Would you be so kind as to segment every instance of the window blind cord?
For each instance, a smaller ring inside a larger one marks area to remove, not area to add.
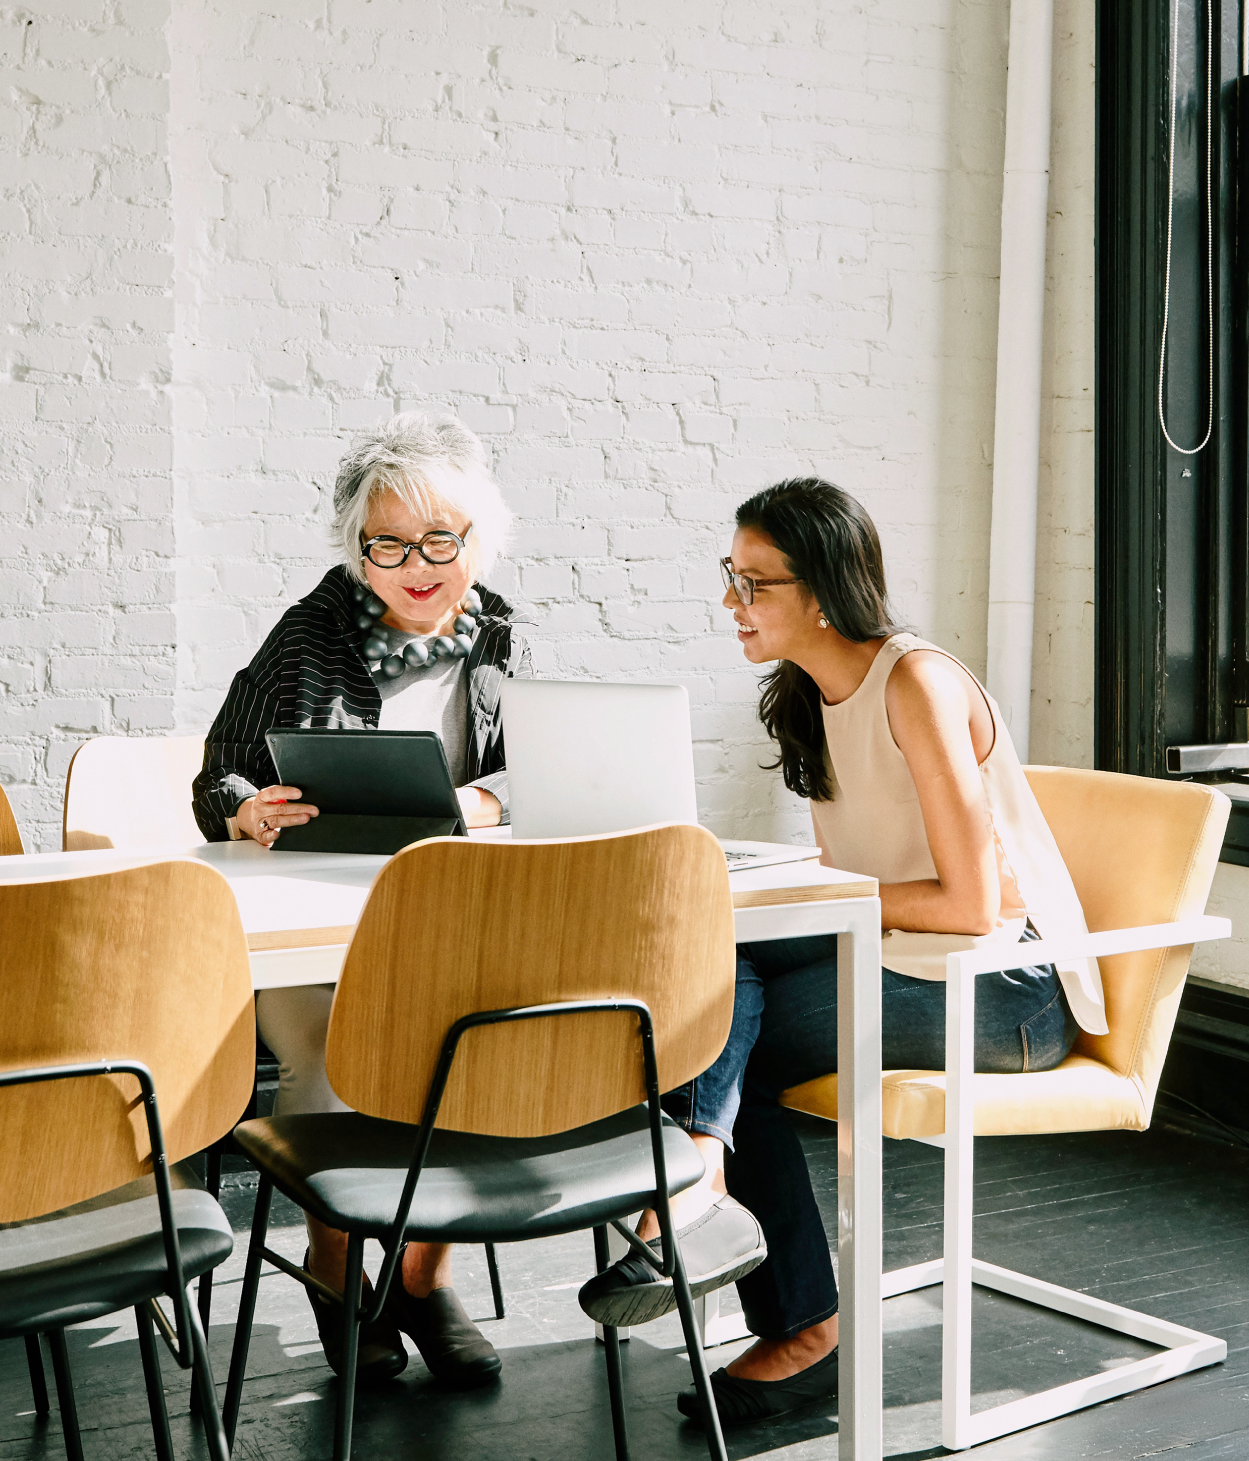
[[[1212,167],[1212,47],[1210,43],[1210,3],[1206,2],[1206,211],[1208,350],[1208,418],[1206,432],[1200,444],[1190,449],[1177,445],[1168,432],[1164,404],[1164,391],[1169,307],[1174,191],[1174,170],[1179,0],[1173,0],[1173,24],[1169,62],[1170,78],[1170,109],[1167,227],[1164,285],[1164,308],[1158,384],[1158,413],[1162,432],[1167,443],[1175,453],[1191,456],[1200,453],[1211,440],[1214,410],[1213,250],[1211,171]]]

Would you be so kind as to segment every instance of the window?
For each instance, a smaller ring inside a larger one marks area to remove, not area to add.
[[[1097,362],[1096,764],[1103,769],[1163,777],[1167,745],[1249,739],[1249,621],[1246,512],[1248,250],[1239,236],[1240,193],[1249,183],[1249,107],[1241,77],[1244,39],[1237,0],[1101,0],[1098,7]],[[1213,407],[1210,441],[1193,456],[1168,447],[1158,416],[1158,387],[1166,266],[1170,112],[1169,65],[1174,24],[1176,65],[1173,216],[1164,404],[1170,436],[1182,448],[1200,443]],[[1224,858],[1249,865],[1249,805],[1234,810]],[[1206,201],[1213,217],[1212,268],[1207,270]],[[1207,130],[1207,58],[1211,74],[1212,126]],[[1207,145],[1212,186],[1206,186]]]

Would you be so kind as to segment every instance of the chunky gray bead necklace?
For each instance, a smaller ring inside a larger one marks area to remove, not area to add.
[[[409,641],[401,654],[391,654],[386,640],[377,630],[377,623],[387,611],[387,605],[366,586],[358,585],[353,590],[353,598],[357,608],[356,624],[363,634],[363,653],[371,672],[393,679],[404,673],[405,669],[421,669],[436,663],[467,658],[472,648],[472,637],[476,628],[476,620],[482,611],[481,598],[471,589],[461,598],[461,610],[454,622],[454,635],[437,636],[430,645],[418,640]]]

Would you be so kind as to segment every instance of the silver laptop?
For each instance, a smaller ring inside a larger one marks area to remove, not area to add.
[[[519,838],[557,838],[616,831],[663,822],[698,822],[688,696],[683,686],[507,679],[502,689],[502,709],[513,835]]]
[[[507,679],[501,693],[513,835],[520,839],[559,838],[621,831],[657,823],[698,821],[688,695],[681,685]],[[813,850],[761,844],[746,847],[723,842],[731,870],[810,858]]]

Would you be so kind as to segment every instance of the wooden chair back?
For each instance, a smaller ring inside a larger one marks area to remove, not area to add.
[[[1203,913],[1217,864],[1230,808],[1226,798],[1204,786],[1095,771],[1036,766],[1023,768],[1072,877],[1091,932],[1172,921]],[[1152,1108],[1191,955],[1191,947],[1117,955],[1099,960],[1110,1032],[1102,1037],[1081,1032],[1075,1051],[1099,1059],[1119,1074],[1136,1077],[1148,1110]]]
[[[6,794],[0,785],[0,856],[21,855],[24,849],[19,829]]]
[[[100,737],[84,743],[73,756],[68,773],[64,807],[63,846],[65,851],[105,848],[181,850],[205,842],[192,813],[191,784],[203,765],[204,736],[178,737]]]
[[[73,877],[0,882],[0,982],[6,1005],[0,1027],[0,1069],[9,1070],[112,1059],[140,1060],[153,1071],[168,1158],[175,1162],[203,1149],[233,1128],[250,1099],[254,1068],[254,1015],[247,946],[234,896],[223,876],[208,866],[186,859]],[[150,1145],[137,1082],[133,1076],[107,1076],[0,1088],[0,1222],[18,1222],[95,1196],[150,1172]]]
[[[624,995],[647,1002],[654,1020],[661,1091],[670,1090],[706,1070],[723,1048],[732,1018],[735,970],[733,910],[724,855],[711,833],[691,825],[665,825],[626,833],[549,842],[478,842],[454,838],[432,839],[403,850],[382,870],[370,894],[346,957],[329,1027],[326,1064],[333,1089],[355,1110],[397,1121],[419,1123],[444,1038],[453,1022],[470,1013],[560,1001]],[[612,1012],[571,1015],[474,1028],[462,1038],[437,1124],[448,1129],[511,1137],[556,1134],[643,1102],[638,1021],[632,1014]]]

